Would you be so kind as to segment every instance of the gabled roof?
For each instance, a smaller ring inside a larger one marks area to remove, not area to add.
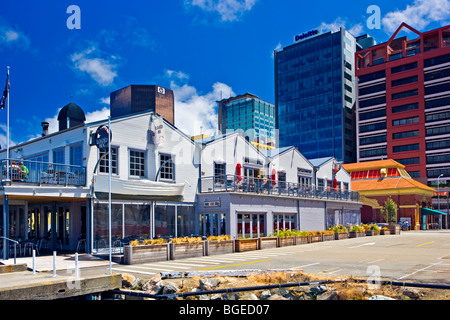
[[[295,148],[294,146],[290,146],[288,147],[279,148],[275,149],[263,150],[260,152],[267,157],[274,157],[279,155],[293,148]]]
[[[322,157],[324,158],[308,159],[308,160],[313,166],[318,167],[327,162],[333,159],[333,157]]]

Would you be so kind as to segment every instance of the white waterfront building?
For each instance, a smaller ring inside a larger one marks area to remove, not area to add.
[[[357,193],[350,191],[350,176],[342,168],[337,172],[334,159],[307,160],[293,147],[261,152],[236,132],[196,141],[151,111],[121,116],[110,120],[111,137],[112,229],[113,244],[116,249],[136,238],[176,237],[196,235],[228,234],[235,238],[269,235],[276,229],[286,228],[309,230],[324,230],[337,221],[357,223],[361,205]],[[108,220],[109,157],[95,145],[97,129],[108,126],[108,119],[86,124],[83,110],[72,102],[61,109],[58,119],[59,131],[48,134],[48,124],[44,123],[42,136],[10,147],[9,157],[5,149],[0,150],[2,185],[0,191],[2,210],[0,229],[2,236],[20,241],[22,249],[37,248],[40,254],[57,250],[99,252],[108,246],[109,225]],[[20,162],[27,167],[28,173],[22,172]]]

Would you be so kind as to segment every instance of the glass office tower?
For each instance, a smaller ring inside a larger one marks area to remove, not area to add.
[[[247,92],[246,94],[218,101],[219,107],[219,131],[225,133],[238,130],[242,132],[247,140],[253,144],[259,149],[272,148],[276,146],[275,135],[275,108],[274,104],[268,102],[260,99],[256,96]]]
[[[355,120],[354,116],[355,102],[355,80],[354,55],[358,45],[355,38],[343,28],[325,33],[317,32],[312,37],[296,36],[295,40],[302,39],[274,53],[275,61],[275,93],[276,125],[280,147],[295,145],[304,156],[309,159],[333,156],[340,162],[354,162],[356,158]]]

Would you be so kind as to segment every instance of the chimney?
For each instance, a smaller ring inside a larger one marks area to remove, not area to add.
[[[43,129],[42,136],[46,136],[48,133],[49,123],[47,122],[42,122],[41,125]]]

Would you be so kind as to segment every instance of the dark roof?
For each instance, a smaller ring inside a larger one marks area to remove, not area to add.
[[[69,103],[61,109],[58,115],[58,120],[63,120],[68,118],[83,121],[87,120],[86,119],[84,111],[79,106],[74,103]]]

